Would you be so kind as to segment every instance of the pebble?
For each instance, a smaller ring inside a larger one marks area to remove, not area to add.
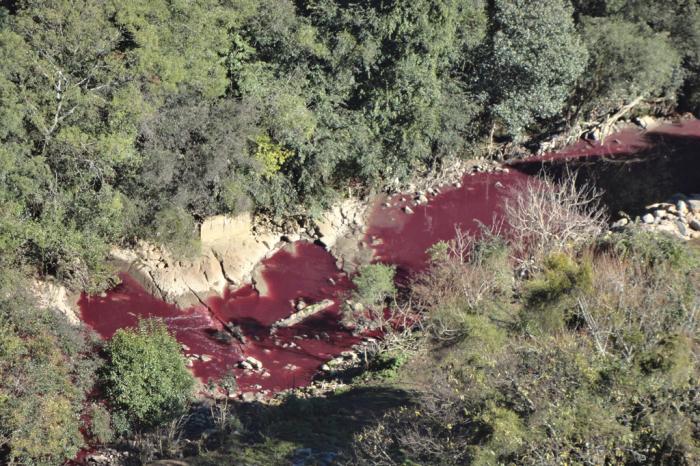
[[[655,220],[654,215],[650,214],[652,213],[646,213],[642,218],[642,222],[646,224],[653,224]]]
[[[409,215],[414,213],[413,208],[412,210],[409,206],[405,206],[404,208],[404,212]]]

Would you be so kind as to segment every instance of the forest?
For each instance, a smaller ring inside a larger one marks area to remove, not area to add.
[[[280,222],[316,216],[349,192],[376,193],[457,159],[491,156],[507,159],[511,151],[536,151],[539,143],[556,134],[581,134],[629,104],[636,115],[700,114],[700,1],[686,0],[2,0],[0,12],[0,464],[60,465],[87,445],[155,433],[187,408],[193,381],[180,360],[178,346],[161,326],[149,321],[104,343],[56,315],[36,310],[27,285],[31,278],[51,278],[73,290],[100,294],[118,281],[106,258],[112,245],[130,246],[144,238],[185,256],[197,248],[198,226],[207,216],[248,212]],[[204,464],[285,464],[293,440],[274,445],[272,430],[290,427],[283,416],[322,416],[352,442],[338,447],[342,460],[350,464],[695,464],[700,460],[700,417],[697,310],[700,284],[697,253],[689,246],[665,237],[639,233],[606,237],[599,224],[576,244],[525,252],[534,264],[524,276],[507,259],[521,246],[494,235],[473,246],[482,253],[467,256],[453,243],[434,246],[430,269],[400,292],[380,276],[365,280],[365,289],[383,283],[385,290],[370,290],[375,305],[400,306],[408,294],[426,323],[399,346],[376,356],[393,362],[389,384],[428,386],[376,422],[350,435],[334,416],[334,401],[288,402],[277,412],[230,415]],[[139,392],[132,361],[139,360],[161,381],[156,394]],[[466,279],[486,280],[493,285],[475,301],[453,286]],[[619,301],[611,273],[628,287]],[[609,326],[605,343],[590,327]],[[442,361],[426,363],[426,353],[441,353]],[[107,401],[94,399],[96,383]],[[487,149],[495,144],[505,149],[495,154]]]

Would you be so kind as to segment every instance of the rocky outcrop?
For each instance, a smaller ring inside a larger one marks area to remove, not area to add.
[[[71,324],[80,325],[79,312],[77,302],[79,298],[79,293],[69,291],[66,287],[52,282],[34,279],[31,283],[31,291],[36,300],[36,305],[40,308],[59,312],[65,316]]]
[[[637,223],[646,229],[665,232],[686,240],[700,238],[700,194],[687,195],[678,193],[666,202],[655,203],[645,207],[646,212],[639,217],[637,222],[633,222],[628,218],[622,218],[611,225],[613,229],[622,229],[633,223]]]
[[[199,256],[189,261],[175,257],[164,248],[142,241],[133,249],[114,248],[110,254],[119,269],[135,278],[150,293],[168,302],[174,303],[183,308],[202,303],[210,296],[222,294],[227,287],[236,288],[250,281],[263,296],[267,291],[262,275],[263,268],[261,261],[291,241],[302,239],[320,241],[329,249],[334,246],[338,239],[352,232],[361,232],[367,204],[352,198],[339,204],[324,214],[305,229],[299,228],[295,231],[273,231],[255,224],[251,215],[246,213],[234,217],[221,215],[208,218],[202,224],[200,230],[201,251]]]
[[[364,225],[367,203],[361,201],[356,199],[348,199],[330,209],[314,221],[316,233],[316,239],[323,243],[327,248],[332,249],[338,239],[342,237],[362,229]]]
[[[142,241],[133,249],[113,249],[111,256],[120,268],[139,281],[146,290],[164,300],[185,307],[203,302],[208,296],[222,294],[227,286],[237,287],[250,279],[250,274],[256,264],[266,257],[280,241],[280,236],[273,233],[257,233],[250,214],[243,214],[235,217],[217,216],[206,219],[200,229],[201,252],[199,256],[191,260],[184,260],[174,257],[164,248]]]

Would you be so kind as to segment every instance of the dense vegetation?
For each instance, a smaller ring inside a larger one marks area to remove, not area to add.
[[[524,140],[530,136],[601,118],[640,97],[642,111],[667,110],[680,103],[684,109],[696,110],[700,101],[700,6],[691,0],[569,2],[565,0],[467,0],[364,2],[267,0],[125,1],[6,1],[0,12],[0,109],[3,124],[0,133],[0,249],[4,263],[27,262],[80,288],[103,286],[108,275],[103,261],[108,245],[146,237],[162,243],[187,245],[198,221],[210,214],[254,210],[281,216],[314,214],[346,185],[373,188],[452,158],[480,153],[487,138]]]
[[[104,261],[110,246],[146,238],[185,253],[194,249],[198,222],[210,214],[254,211],[276,218],[316,214],[347,189],[374,190],[463,156],[488,155],[493,143],[525,143],[562,130],[591,127],[626,105],[635,104],[635,112],[700,111],[700,4],[694,0],[412,0],[347,2],[336,0],[12,0],[0,2],[0,461],[12,464],[56,464],[75,455],[88,439],[107,442],[117,433],[147,431],[185,410],[192,386],[174,341],[157,323],[122,332],[106,347],[49,312],[35,310],[27,294],[29,277],[56,278],[76,291],[105,289],[113,275]],[[697,330],[691,311],[697,307],[697,263],[687,248],[672,241],[643,235],[599,237],[594,226],[577,240],[541,245],[538,253],[523,259],[522,245],[496,238],[474,245],[478,254],[461,256],[454,245],[437,245],[429,272],[397,297],[390,266],[371,266],[357,278],[356,306],[345,309],[347,320],[393,332],[397,326],[381,307],[429,316],[423,330],[386,339],[397,346],[381,356],[398,382],[422,373],[426,389],[410,392],[412,400],[356,435],[352,445],[335,445],[358,462],[461,464],[465,461],[531,463],[693,463],[698,457]],[[242,427],[231,427],[231,444],[269,464],[277,453],[251,433],[284,428],[273,412],[249,424],[241,412]],[[292,401],[279,410],[279,417],[325,410]],[[355,426],[334,411],[328,418],[349,439]],[[490,285],[465,294],[466,280]]]

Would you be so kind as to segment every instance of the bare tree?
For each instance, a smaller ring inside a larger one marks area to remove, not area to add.
[[[552,251],[568,249],[595,236],[605,229],[607,218],[600,204],[601,192],[589,183],[578,183],[578,176],[576,172],[568,172],[559,183],[548,176],[529,180],[519,188],[513,189],[506,200],[504,212],[510,228],[509,235],[511,239],[516,260],[527,269],[527,265]]]

